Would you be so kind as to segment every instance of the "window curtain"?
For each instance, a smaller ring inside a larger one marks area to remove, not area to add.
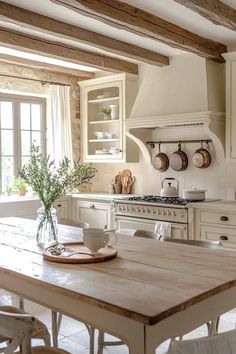
[[[54,85],[50,85],[50,97],[47,126],[47,150],[50,155],[57,163],[62,160],[65,156],[69,158],[70,161],[73,161],[72,146],[71,124],[70,105],[70,86]]]

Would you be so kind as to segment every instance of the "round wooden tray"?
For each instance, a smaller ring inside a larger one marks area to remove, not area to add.
[[[84,254],[81,252],[89,253],[88,247],[84,246],[84,242],[67,242],[62,244],[67,248],[65,249],[69,249],[69,251],[66,250],[63,256],[63,252],[61,255],[53,255],[47,250],[51,247],[46,248],[43,252],[43,256],[46,260],[55,262],[64,263],[89,263],[100,262],[109,260],[113,258],[117,255],[117,250],[111,246],[103,248],[100,249],[99,252],[94,255]],[[76,252],[80,252],[82,253],[70,254],[72,255],[69,254],[73,252],[72,251]]]

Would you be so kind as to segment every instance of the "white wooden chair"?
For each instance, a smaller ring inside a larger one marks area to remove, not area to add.
[[[35,318],[33,324],[31,328],[31,338],[34,339],[42,339],[46,345],[50,346],[50,335],[48,330],[45,324],[39,320]],[[17,315],[28,315],[28,313],[21,309],[17,308],[13,306],[0,306],[0,310],[1,312],[5,312]],[[4,343],[8,339],[3,336],[1,331],[0,333],[0,343]]]
[[[176,341],[172,341],[172,345],[166,354],[192,354],[190,353],[199,354],[236,354],[236,329],[231,331],[225,332],[206,337],[196,339],[188,340]]]
[[[53,346],[56,347],[58,346],[58,337],[61,325],[62,318],[62,314],[52,310],[51,312],[52,330],[52,334]],[[88,228],[89,224],[86,222],[82,221],[76,222],[70,219],[62,218],[59,222],[60,224],[70,226],[81,228]],[[88,354],[94,354],[94,343],[95,329],[92,327],[85,324],[86,327],[89,333],[90,343],[90,353]]]
[[[11,354],[15,353],[26,354],[70,354],[63,350],[54,348],[47,346],[43,346],[31,347],[31,340],[35,331],[36,325],[37,320],[32,316],[28,314],[17,313],[2,311],[0,311],[0,332],[1,338],[5,338],[6,346],[0,351],[6,354]],[[19,348],[20,351],[15,352]]]
[[[220,245],[221,247],[221,243],[220,241],[206,240],[195,240],[183,239],[179,239],[167,237],[162,237],[158,240],[162,241],[175,243],[188,245],[193,246],[197,246],[206,248],[211,249],[219,249]]]

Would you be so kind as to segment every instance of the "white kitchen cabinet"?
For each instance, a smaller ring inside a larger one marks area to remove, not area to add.
[[[138,161],[138,149],[136,145],[132,140],[125,136],[124,121],[129,116],[137,91],[136,77],[124,73],[115,75],[78,82],[81,88],[80,103],[81,101],[81,109],[82,157],[84,162],[134,162]],[[103,114],[105,110],[108,114]]]
[[[226,155],[227,159],[231,160],[236,162],[236,141],[235,137],[236,135],[236,52],[232,52],[230,53],[224,54],[226,61]]]
[[[78,222],[83,221],[89,223],[90,227],[100,228],[104,228],[106,225],[109,230],[113,228],[113,202],[106,202],[90,200],[80,200],[76,199],[72,201],[74,210],[73,212],[74,216],[73,219]]]
[[[225,209],[225,204],[222,204],[222,210],[211,208],[213,209],[209,209],[209,203],[207,208],[195,208],[195,231],[194,238],[204,240],[208,240],[221,241],[221,245],[226,248],[231,249],[236,249],[236,206],[234,211],[231,207],[231,209]]]

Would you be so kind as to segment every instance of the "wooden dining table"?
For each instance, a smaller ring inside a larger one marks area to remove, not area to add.
[[[23,297],[72,317],[121,338],[129,347],[130,354],[154,354],[157,346],[165,340],[185,333],[233,308],[236,304],[236,258],[235,253],[223,250],[210,250],[203,248],[119,235],[117,246],[118,253],[116,257],[111,260],[98,263],[78,264],[68,264],[52,262],[45,260],[42,255],[42,250],[37,246],[35,236],[35,221],[21,218],[1,218],[0,223],[0,281],[1,287]],[[81,240],[83,230],[59,224],[59,241],[64,242],[74,240]]]

